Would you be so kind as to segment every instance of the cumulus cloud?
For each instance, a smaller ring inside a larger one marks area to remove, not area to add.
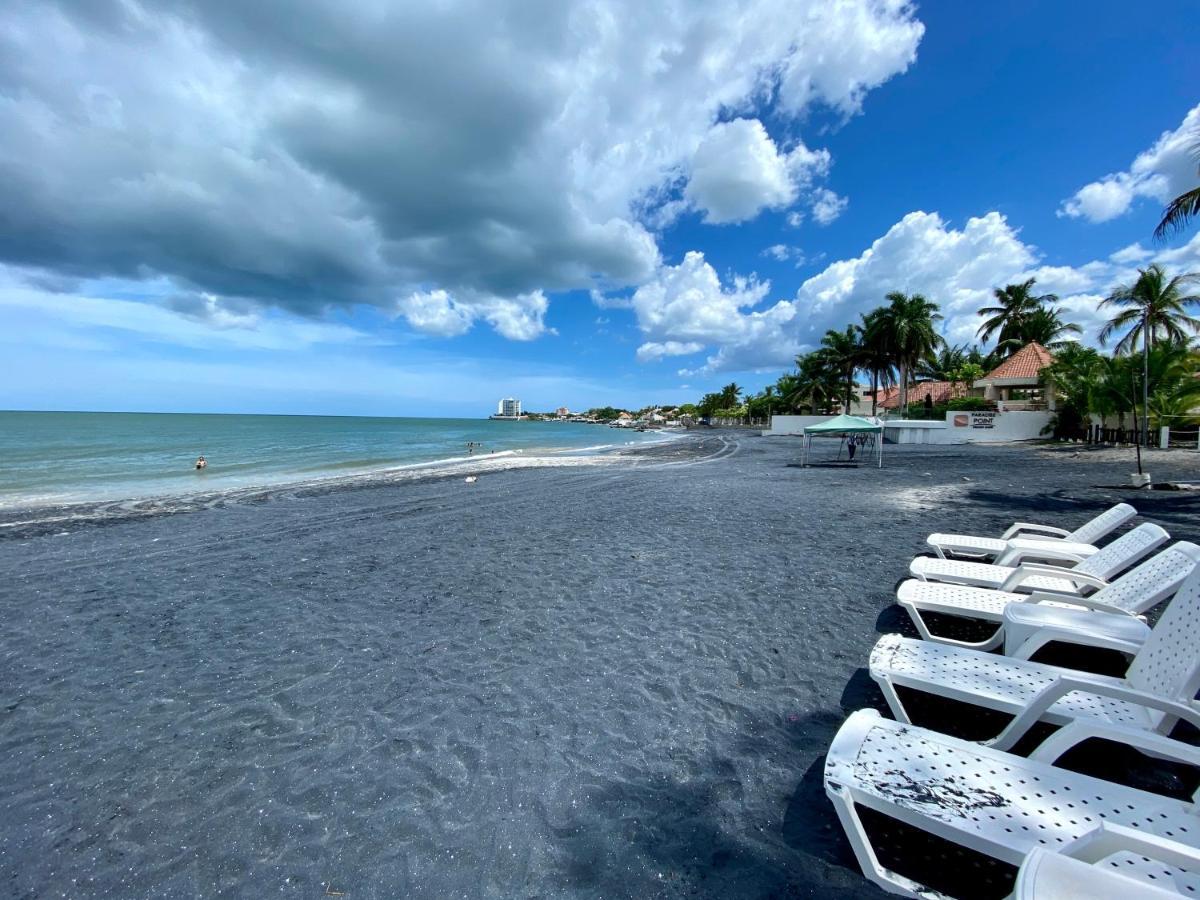
[[[640,330],[652,339],[655,347],[677,341],[695,347],[687,352],[698,352],[706,346],[720,345],[716,357],[707,361],[702,369],[680,370],[683,375],[738,366],[751,359],[753,368],[778,364],[794,356],[796,345],[787,326],[795,316],[795,306],[786,300],[763,310],[754,309],[768,294],[771,283],[751,277],[733,276],[724,283],[702,253],[693,250],[676,266],[664,266],[651,281],[639,288],[633,295],[632,304]]]
[[[1060,207],[1059,216],[1083,219],[1095,223],[1108,221],[1127,213],[1137,199],[1148,198],[1162,204],[1194,187],[1200,162],[1195,149],[1200,139],[1200,104],[1189,111],[1178,128],[1164,132],[1152,146],[1138,155],[1128,170],[1110,174],[1081,188]]]
[[[859,314],[883,303],[889,290],[923,294],[940,305],[949,322],[949,337],[957,341],[969,339],[974,333],[969,317],[990,297],[992,289],[1036,262],[1035,250],[1022,242],[1003,216],[995,211],[969,220],[960,230],[949,226],[938,214],[919,211],[907,214],[858,257],[835,262],[802,284],[796,299],[808,311],[814,324],[810,332],[819,335],[828,327],[857,320]]]
[[[696,353],[704,349],[704,344],[696,342],[665,341],[667,342],[646,342],[639,346],[636,351],[637,359],[642,362],[651,362],[660,360],[665,357],[687,355]]]
[[[440,289],[426,292],[415,292],[397,301],[397,311],[405,316],[414,329],[429,334],[442,337],[450,337],[462,334],[470,329],[475,319],[474,311],[465,305],[457,303],[445,290]]]
[[[363,0],[261,0],[247,4],[63,0],[57,3],[9,3],[0,13],[0,261],[39,271],[48,279],[163,279],[168,295],[210,295],[218,306],[276,306],[308,317],[361,303],[399,311],[418,329],[451,335],[482,319],[508,336],[527,338],[540,330],[547,291],[633,287],[652,277],[660,262],[653,229],[679,215],[685,188],[714,222],[753,214],[738,205],[709,163],[723,151],[749,153],[760,166],[751,182],[750,206],[783,205],[806,174],[828,163],[799,144],[784,152],[752,117],[768,107],[776,120],[796,119],[816,103],[853,116],[867,92],[911,65],[924,29],[903,0],[752,0],[703,6],[678,0],[654,7],[628,0],[502,0],[483,9],[471,2],[383,5]],[[743,116],[730,135],[714,124],[730,114]]]
[[[827,188],[818,188],[814,193],[814,197],[812,205],[812,212],[814,221],[823,226],[829,224],[838,218],[844,211],[848,204],[847,198],[842,197]]]
[[[768,303],[766,283],[732,277],[726,287],[700,253],[689,253],[678,267],[666,266],[655,280],[635,293],[634,306],[641,329],[661,341],[688,339],[713,349],[702,367],[679,370],[682,375],[787,367],[795,354],[814,347],[828,328],[840,329],[884,302],[887,292],[921,293],[941,307],[943,336],[951,343],[973,343],[980,323],[978,309],[991,303],[993,288],[1035,277],[1040,291],[1058,294],[1069,319],[1084,327],[1084,341],[1093,342],[1107,315],[1098,304],[1116,285],[1134,282],[1139,267],[1158,261],[1172,272],[1200,270],[1200,234],[1183,246],[1153,253],[1126,248],[1105,259],[1087,261],[1076,266],[1041,266],[1037,249],[1026,243],[999,212],[989,212],[955,228],[935,213],[916,211],[905,216],[858,256],[834,262],[802,284],[794,298]]]
[[[704,221],[713,224],[740,222],[752,218],[765,208],[782,208],[790,205],[796,200],[801,187],[828,171],[831,159],[827,150],[811,151],[801,143],[785,154],[781,152],[758,119],[738,119],[714,125],[700,144],[693,159],[691,176],[684,195],[695,208],[704,211]]]

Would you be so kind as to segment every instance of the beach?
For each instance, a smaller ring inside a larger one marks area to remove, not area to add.
[[[84,516],[9,516],[0,543],[0,895],[18,897],[262,896],[429,897],[879,897],[860,874],[821,786],[823,753],[849,710],[882,703],[863,667],[879,633],[902,629],[893,590],[931,531],[997,534],[1014,520],[1077,523],[1122,500],[1181,539],[1200,540],[1200,494],[1121,490],[1133,468],[1133,452],[1003,445],[886,447],[883,469],[797,468],[800,440],[715,430],[598,457],[562,457],[554,465],[465,462],[452,471],[226,495],[210,502],[105,507]],[[1197,453],[1147,453],[1156,480],[1200,478]]]

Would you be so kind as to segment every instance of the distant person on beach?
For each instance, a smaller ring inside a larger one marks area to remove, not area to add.
[[[204,470],[207,466],[207,462],[205,457],[201,454],[196,461],[195,465],[195,469],[200,470]]]

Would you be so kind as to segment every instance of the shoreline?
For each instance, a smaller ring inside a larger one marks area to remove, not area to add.
[[[690,433],[679,432],[637,442],[604,444],[580,448],[538,448],[533,452],[519,449],[444,458],[330,475],[169,494],[0,505],[0,540],[52,532],[59,528],[189,512],[204,509],[264,501],[287,496],[310,496],[342,490],[355,490],[489,474],[518,469],[603,466],[634,460],[645,450],[685,441]]]
[[[548,457],[582,448],[602,449],[671,438],[667,433],[620,435],[573,423],[530,423],[519,429],[484,419],[449,419],[272,416],[199,416],[187,414],[27,413],[0,413],[0,457],[6,461],[0,476],[0,509],[32,509],[88,503],[139,501],[249,489],[285,487],[308,482],[451,464],[466,458],[516,453]],[[197,472],[192,464],[199,454],[208,456],[209,468]]]

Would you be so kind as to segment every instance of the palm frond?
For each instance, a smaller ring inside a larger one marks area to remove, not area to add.
[[[1183,230],[1193,218],[1200,217],[1200,186],[1183,194],[1171,201],[1164,210],[1162,218],[1153,235],[1156,240],[1162,240],[1169,234],[1173,234]]]

